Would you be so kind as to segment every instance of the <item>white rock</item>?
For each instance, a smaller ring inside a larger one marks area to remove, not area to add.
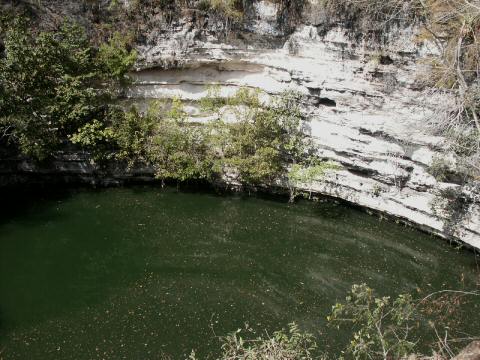
[[[279,47],[269,46],[269,37],[282,35],[277,25],[277,6],[268,1],[257,1],[255,5],[257,14],[250,22],[251,38],[266,38],[263,42],[250,40],[243,44],[229,44],[209,34],[202,37],[181,25],[158,40],[155,46],[139,48],[141,68],[152,68],[135,74],[136,85],[127,92],[130,97],[162,98],[176,96],[191,100],[197,100],[206,95],[205,84],[219,84],[222,96],[230,96],[241,86],[261,88],[265,93],[264,100],[287,89],[293,89],[310,96],[317,105],[304,106],[311,119],[310,128],[320,156],[340,163],[346,168],[330,174],[326,180],[303,186],[307,190],[327,194],[394,216],[440,236],[449,237],[450,233],[444,228],[444,222],[433,213],[432,204],[440,189],[455,185],[438,183],[426,170],[438,153],[434,149],[444,146],[444,139],[429,133],[425,126],[437,107],[448,100],[444,97],[428,97],[414,89],[419,64],[415,61],[418,57],[434,54],[436,50],[430,43],[417,44],[413,41],[415,28],[397,29],[386,35],[392,40],[386,51],[394,62],[389,65],[382,65],[375,59],[379,53],[370,53],[366,44],[353,44],[348,38],[344,29],[336,27],[320,38],[314,25],[302,25]],[[457,238],[474,247],[480,248],[480,208],[472,206],[468,217],[458,224]],[[193,111],[196,121],[208,121],[209,117],[200,117]],[[225,117],[231,121],[235,119],[226,112]],[[394,84],[389,87],[385,79],[390,79]],[[155,69],[159,65],[165,70]]]

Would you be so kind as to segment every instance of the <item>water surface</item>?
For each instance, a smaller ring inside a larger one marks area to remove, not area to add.
[[[224,197],[206,193],[185,193],[148,187],[135,187],[97,190],[56,191],[37,195],[14,193],[3,197],[0,221],[0,353],[7,359],[159,359],[161,354],[183,359],[194,348],[200,356],[218,348],[218,337],[249,323],[256,331],[280,329],[293,320],[316,334],[324,346],[336,347],[343,335],[326,335],[325,318],[333,302],[343,299],[351,284],[366,282],[384,296],[405,292],[428,292],[448,288],[471,288],[478,279],[474,255],[467,251],[456,250],[444,241],[339,204],[302,202],[292,205],[280,200],[234,196]],[[476,304],[470,314],[479,314],[480,307]]]

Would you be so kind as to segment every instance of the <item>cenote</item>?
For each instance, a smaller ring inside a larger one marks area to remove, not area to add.
[[[258,332],[278,330],[293,321],[316,335],[323,349],[336,350],[345,335],[337,331],[327,331],[325,318],[334,303],[343,299],[352,284],[365,282],[382,295],[396,295],[403,292],[427,293],[444,289],[473,288],[478,278],[474,253],[457,249],[445,242],[410,228],[379,219],[347,206],[330,202],[316,203],[305,201],[290,205],[283,199],[237,196],[221,196],[205,192],[193,193],[150,187],[137,187],[38,192],[35,196],[14,193],[3,197],[0,224],[0,353],[7,359],[157,359],[167,355],[175,359],[185,358],[193,348],[201,356],[219,351],[218,337],[248,324]],[[464,316],[466,331],[474,329],[480,308],[479,304],[470,304]]]

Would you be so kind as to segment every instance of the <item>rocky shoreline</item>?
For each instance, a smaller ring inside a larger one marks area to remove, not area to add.
[[[91,162],[88,154],[72,153],[57,156],[55,160],[39,164],[26,159],[12,159],[8,161],[0,160],[0,190],[15,191],[31,187],[42,186],[46,187],[59,186],[91,186],[95,187],[126,186],[133,184],[162,184],[155,177],[154,169],[147,167],[141,167],[127,168],[125,164],[113,163],[101,167]],[[452,234],[442,230],[443,223],[442,219],[438,218],[438,228],[433,227],[432,223],[427,221],[435,217],[426,211],[422,214],[417,208],[401,202],[392,197],[378,195],[372,199],[368,194],[363,198],[358,197],[362,189],[357,189],[339,181],[343,173],[349,170],[343,170],[328,174],[325,179],[311,184],[306,184],[298,187],[297,191],[314,200],[328,199],[342,202],[389,220],[402,223],[461,245],[471,249],[478,250],[479,246],[474,242],[465,241],[465,237],[452,236]],[[212,184],[216,190],[225,193],[231,192],[264,193],[285,197],[286,202],[289,190],[285,184],[278,183],[274,185],[257,187],[244,187],[233,179],[219,179],[216,184]],[[425,223],[420,223],[418,213],[424,217]],[[474,240],[479,235],[472,231]],[[383,206],[370,202],[377,200]],[[416,221],[411,220],[416,213]],[[200,183],[201,187],[210,185]]]

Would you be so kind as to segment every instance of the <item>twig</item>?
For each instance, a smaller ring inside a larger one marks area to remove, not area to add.
[[[430,294],[425,297],[421,300],[420,299],[419,304],[425,301],[431,297],[439,294],[446,293],[456,293],[461,294],[466,296],[470,295],[475,296],[480,296],[480,291],[474,291],[470,292],[457,290],[442,290]]]

